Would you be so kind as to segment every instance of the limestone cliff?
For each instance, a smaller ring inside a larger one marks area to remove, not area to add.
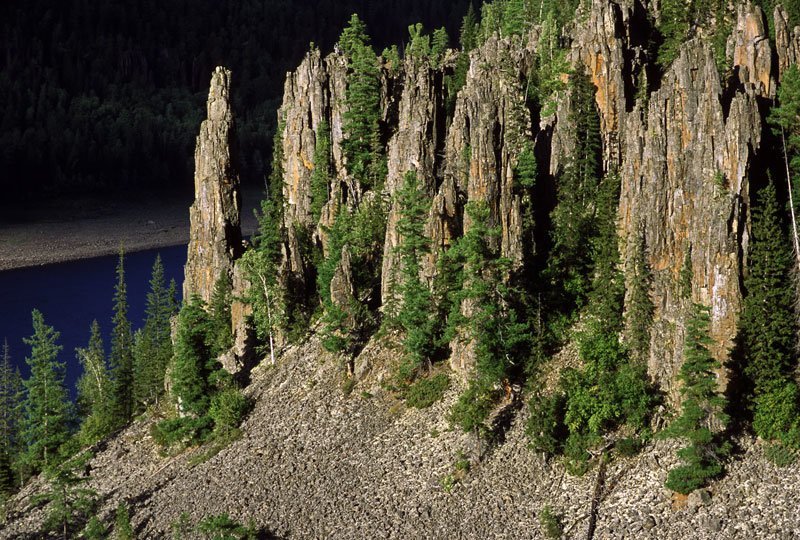
[[[235,161],[236,152],[234,122],[230,101],[231,71],[219,66],[212,75],[207,106],[207,119],[202,123],[197,140],[195,154],[195,200],[190,210],[190,237],[183,289],[184,299],[196,295],[208,302],[211,298],[215,284],[223,273],[232,278],[234,261],[240,256],[243,250],[240,223],[241,200],[239,192],[239,179]]]

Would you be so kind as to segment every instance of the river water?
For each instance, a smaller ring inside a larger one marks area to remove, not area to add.
[[[91,322],[96,318],[101,326],[107,355],[109,348],[109,338],[112,327],[113,299],[116,276],[117,255],[95,258],[0,272],[0,347],[4,338],[8,340],[12,362],[19,367],[25,378],[29,373],[24,357],[30,356],[30,347],[23,342],[23,338],[32,335],[31,311],[35,308],[42,312],[45,322],[61,333],[58,343],[63,346],[59,359],[67,365],[67,384],[73,395],[75,383],[82,370],[75,355],[75,347],[85,347],[88,341]],[[134,330],[141,327],[152,268],[156,255],[161,254],[167,280],[176,279],[179,296],[183,279],[183,268],[188,253],[185,245],[125,254],[125,267],[130,319]]]

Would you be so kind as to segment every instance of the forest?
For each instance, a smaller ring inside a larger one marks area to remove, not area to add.
[[[258,77],[262,52],[232,57],[234,73],[242,73],[239,100],[243,172],[267,182],[259,227],[241,261],[250,285],[245,295],[263,358],[271,357],[275,341],[302,344],[310,327],[320,334],[323,348],[341,362],[343,394],[354,392],[354,360],[373,338],[397,339],[399,360],[384,388],[412,408],[430,408],[455,383],[447,364],[458,348],[474,350],[474,366],[446,418],[450,426],[474,437],[478,451],[465,459],[480,463],[485,448],[502,443],[493,414],[514,387],[521,389],[530,410],[527,428],[531,449],[563,464],[568,473],[579,476],[614,459],[634,456],[653,440],[678,439],[680,464],[670,469],[664,486],[685,496],[721,478],[736,455],[736,438],[746,432],[764,441],[768,458],[782,467],[795,461],[800,445],[800,390],[796,375],[798,363],[797,273],[800,267],[796,214],[800,206],[800,69],[788,67],[766,116],[765,151],[775,158],[753,179],[747,264],[735,346],[725,364],[734,382],[723,392],[718,383],[722,363],[712,354],[711,309],[694,296],[691,245],[673,287],[685,326],[678,405],[655,421],[668,400],[646,371],[654,315],[653,278],[643,231],[628,247],[632,257],[624,264],[618,226],[622,172],[603,163],[600,114],[591,77],[567,62],[568,44],[562,32],[581,2],[495,0],[480,7],[416,7],[439,24],[409,26],[400,49],[372,36],[388,37],[367,17],[351,14],[336,42],[347,63],[342,152],[360,196],[347,197],[333,174],[332,125],[318,124],[309,197],[313,224],[287,222],[280,120],[275,122],[275,101],[263,101],[278,77]],[[194,296],[177,305],[155,262],[145,327],[134,333],[126,317],[124,258],[119,259],[113,336],[108,356],[96,330],[79,356],[85,368],[75,413],[65,394],[56,333],[34,310],[29,379],[22,382],[6,362],[0,365],[0,396],[7,414],[0,428],[0,490],[10,495],[35,474],[44,473],[58,489],[40,496],[53,504],[49,529],[103,537],[108,526],[93,515],[96,495],[85,490],[77,472],[89,457],[91,447],[145,413],[156,419],[151,434],[166,454],[204,444],[206,460],[235,439],[252,403],[217,359],[231,347],[231,276],[221,275],[209,305]],[[466,83],[469,55],[498,34],[519,42],[535,26],[542,45],[522,82],[525,102],[513,113],[538,119],[547,116],[565,95],[574,143],[563,167],[553,176],[536,155],[534,135],[520,130],[513,177],[522,215],[522,265],[502,253],[502,230],[486,200],[465,202],[458,234],[446,248],[432,243],[423,226],[433,204],[415,170],[406,171],[396,192],[386,197],[387,158],[380,107],[381,76],[401,59],[420,62],[443,74],[447,122],[454,121],[455,99]],[[204,79],[219,50],[189,63],[166,49],[132,58],[122,71],[88,68],[89,72],[122,78],[95,81],[128,108],[138,97],[154,104],[145,89],[186,87],[186,117],[155,116],[177,131],[170,135],[145,122],[164,138],[151,143],[174,157],[168,145],[192,146],[178,126],[193,134],[203,112],[188,103],[202,95]],[[709,44],[722,79],[728,79],[723,42],[735,15],[726,2],[664,2],[647,50],[651,66],[642,75],[640,93],[653,91],[687,39],[698,38]],[[396,210],[398,272],[384,297],[380,289],[389,210]],[[140,166],[170,166],[158,158],[145,165],[130,148],[131,178],[188,174],[189,162],[161,172],[134,169]],[[552,387],[545,387],[547,362],[571,347],[579,361],[561,370]],[[256,532],[221,515],[210,517],[205,534],[228,530],[238,539]],[[52,189],[95,186],[104,173],[87,169]],[[281,267],[287,250],[297,248],[302,270],[291,276]],[[53,79],[92,94],[67,67]],[[51,159],[13,154],[12,164],[32,159],[59,168],[63,154]],[[437,265],[430,281],[423,279],[422,266],[433,254]],[[179,79],[157,69],[161,61],[181,66]],[[126,530],[126,508],[119,507],[114,532]],[[349,271],[350,293],[341,294],[342,267]],[[787,4],[790,20],[798,22],[800,5]],[[174,342],[169,337],[169,318],[178,315]],[[561,537],[558,520],[550,515],[552,537]],[[305,20],[302,9],[280,29]],[[718,191],[727,189],[721,172],[713,180]],[[301,55],[309,43],[298,43],[288,53]],[[447,65],[448,47],[463,53]],[[21,139],[15,148],[43,148]],[[323,50],[337,37],[316,41]],[[399,13],[416,13],[398,4]],[[197,40],[209,36],[195,28]],[[241,35],[256,40],[256,30]]]
[[[455,31],[466,8],[466,1],[403,0],[398,2],[332,1],[190,1],[114,0],[97,4],[84,0],[13,0],[0,4],[0,165],[4,172],[0,181],[4,202],[62,194],[104,194],[188,190],[192,176],[194,138],[203,113],[209,73],[217,65],[226,65],[236,73],[236,103],[241,175],[245,182],[261,187],[269,167],[271,142],[286,71],[294,68],[312,41],[330,51],[342,26],[353,11],[361,14],[373,29],[378,47],[404,41],[407,26],[420,20],[432,27],[445,26]]]

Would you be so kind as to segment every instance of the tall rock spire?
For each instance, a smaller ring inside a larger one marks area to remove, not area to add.
[[[235,144],[234,121],[230,103],[230,90],[231,72],[223,67],[217,67],[212,75],[207,106],[207,119],[202,123],[195,150],[195,200],[190,210],[190,237],[183,289],[184,299],[196,294],[208,303],[210,299],[216,282],[223,272],[232,277],[234,261],[243,253],[240,223],[241,198],[239,191],[239,178],[235,161]]]

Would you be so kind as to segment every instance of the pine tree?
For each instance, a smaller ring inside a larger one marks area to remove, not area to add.
[[[19,423],[17,415],[22,397],[22,380],[18,370],[12,365],[9,346],[5,339],[0,360],[0,498],[12,491],[16,484],[13,472],[13,468],[19,449]]]
[[[583,305],[591,285],[591,273],[592,255],[584,246],[593,243],[598,234],[595,202],[603,175],[600,156],[601,144],[599,118],[594,99],[595,89],[588,77],[582,73],[573,73],[570,79],[572,98],[572,108],[570,114],[576,144],[557,186],[557,204],[552,215],[553,251],[549,265],[548,274],[553,289],[559,295],[552,302],[562,309],[573,310]]]
[[[386,175],[386,166],[380,139],[380,77],[376,55],[369,42],[365,24],[354,13],[342,34],[339,43],[348,60],[348,70],[346,94],[347,109],[343,115],[342,129],[345,136],[342,146],[345,154],[348,171],[366,188],[380,188]]]
[[[628,303],[626,311],[626,341],[633,360],[642,364],[646,362],[650,349],[650,331],[653,319],[653,311],[654,307],[650,295],[650,288],[652,278],[646,256],[645,240],[643,232],[637,235],[630,266],[630,291],[628,297]]]
[[[194,295],[182,308],[179,314],[174,361],[171,372],[173,394],[177,398],[179,412],[203,415],[208,411],[211,390],[209,379],[212,373],[218,369],[218,365],[211,354],[210,343],[210,322],[203,300]]]
[[[753,210],[753,222],[750,246],[750,270],[745,280],[746,295],[740,325],[745,355],[744,372],[752,387],[752,405],[754,412],[754,429],[761,438],[783,440],[800,436],[798,419],[798,394],[793,377],[796,361],[794,346],[796,331],[792,302],[791,253],[787,246],[785,234],[780,225],[780,217],[774,185],[770,182],[759,194],[758,203]]]
[[[48,513],[44,523],[44,530],[49,531],[59,531],[64,540],[68,539],[72,530],[79,524],[85,523],[97,505],[97,493],[92,489],[85,487],[88,477],[82,475],[87,463],[93,456],[88,452],[83,452],[58,465],[49,467],[45,471],[45,475],[50,485],[50,490],[37,495],[33,498],[34,503],[39,504],[44,502],[48,503]]]
[[[83,369],[83,373],[77,384],[78,396],[77,400],[79,413],[83,420],[79,434],[82,444],[89,445],[101,439],[110,433],[113,427],[112,408],[112,387],[106,364],[104,349],[99,325],[95,319],[91,325],[89,342],[87,348],[77,348],[76,354]]]
[[[111,341],[111,348],[109,360],[112,376],[113,400],[112,413],[113,423],[117,428],[130,421],[133,415],[134,407],[133,395],[134,377],[133,337],[128,315],[127,292],[124,267],[124,252],[120,251],[119,259],[116,270],[117,280],[114,297],[114,314],[112,320],[113,327]]]
[[[322,120],[317,127],[316,134],[316,144],[314,154],[314,166],[311,177],[311,212],[312,218],[315,223],[319,221],[321,214],[323,208],[328,201],[330,195],[329,190],[331,175],[331,168],[330,164],[331,156],[330,127],[327,120]]]
[[[699,304],[694,304],[686,326],[686,339],[684,349],[684,360],[678,378],[681,383],[681,414],[666,431],[664,435],[688,440],[689,445],[678,451],[678,455],[685,463],[669,471],[665,486],[674,491],[685,494],[705,485],[708,481],[720,475],[723,471],[722,459],[729,453],[729,445],[722,441],[719,433],[712,431],[712,424],[726,425],[729,419],[724,412],[727,402],[718,390],[715,370],[721,366],[713,357],[708,348],[713,343],[709,335],[710,316],[708,308]]]
[[[432,36],[431,47],[431,60],[434,67],[439,66],[449,46],[449,37],[446,28],[442,27],[435,30]]]
[[[424,226],[430,203],[421,187],[415,172],[411,170],[405,174],[403,185],[396,194],[400,216],[397,227],[401,242],[396,249],[399,255],[401,276],[399,291],[402,298],[398,315],[398,320],[404,331],[404,346],[410,369],[414,372],[430,359],[433,351],[434,339],[434,323],[431,317],[431,293],[420,277],[420,261],[429,251],[429,241],[424,233]]]
[[[115,540],[132,540],[135,538],[132,526],[130,520],[130,514],[127,506],[124,502],[120,502],[117,507],[115,516],[114,535]]]
[[[470,0],[467,11],[461,23],[459,41],[463,52],[467,53],[474,49],[478,44],[479,21],[472,2]]]
[[[37,472],[59,461],[58,449],[69,439],[69,427],[71,420],[71,408],[67,390],[64,383],[65,375],[64,363],[57,361],[62,346],[55,344],[61,334],[45,324],[42,314],[37,310],[33,310],[32,315],[34,334],[29,338],[24,339],[24,343],[31,346],[31,355],[25,359],[31,371],[30,377],[24,382],[27,393],[23,408],[24,412],[21,425],[21,437],[24,448],[22,458],[24,464],[31,472]]]
[[[215,358],[231,348],[233,344],[232,325],[231,318],[232,284],[231,280],[226,272],[222,272],[215,285],[209,306],[209,312],[211,323],[211,333],[212,337],[211,348],[211,354]]]
[[[150,281],[150,289],[147,295],[144,327],[134,335],[134,392],[135,410],[140,411],[149,404],[157,402],[164,389],[164,380],[167,367],[173,353],[172,348],[170,320],[177,312],[174,281],[167,287],[164,269],[160,255],[156,255]]]

